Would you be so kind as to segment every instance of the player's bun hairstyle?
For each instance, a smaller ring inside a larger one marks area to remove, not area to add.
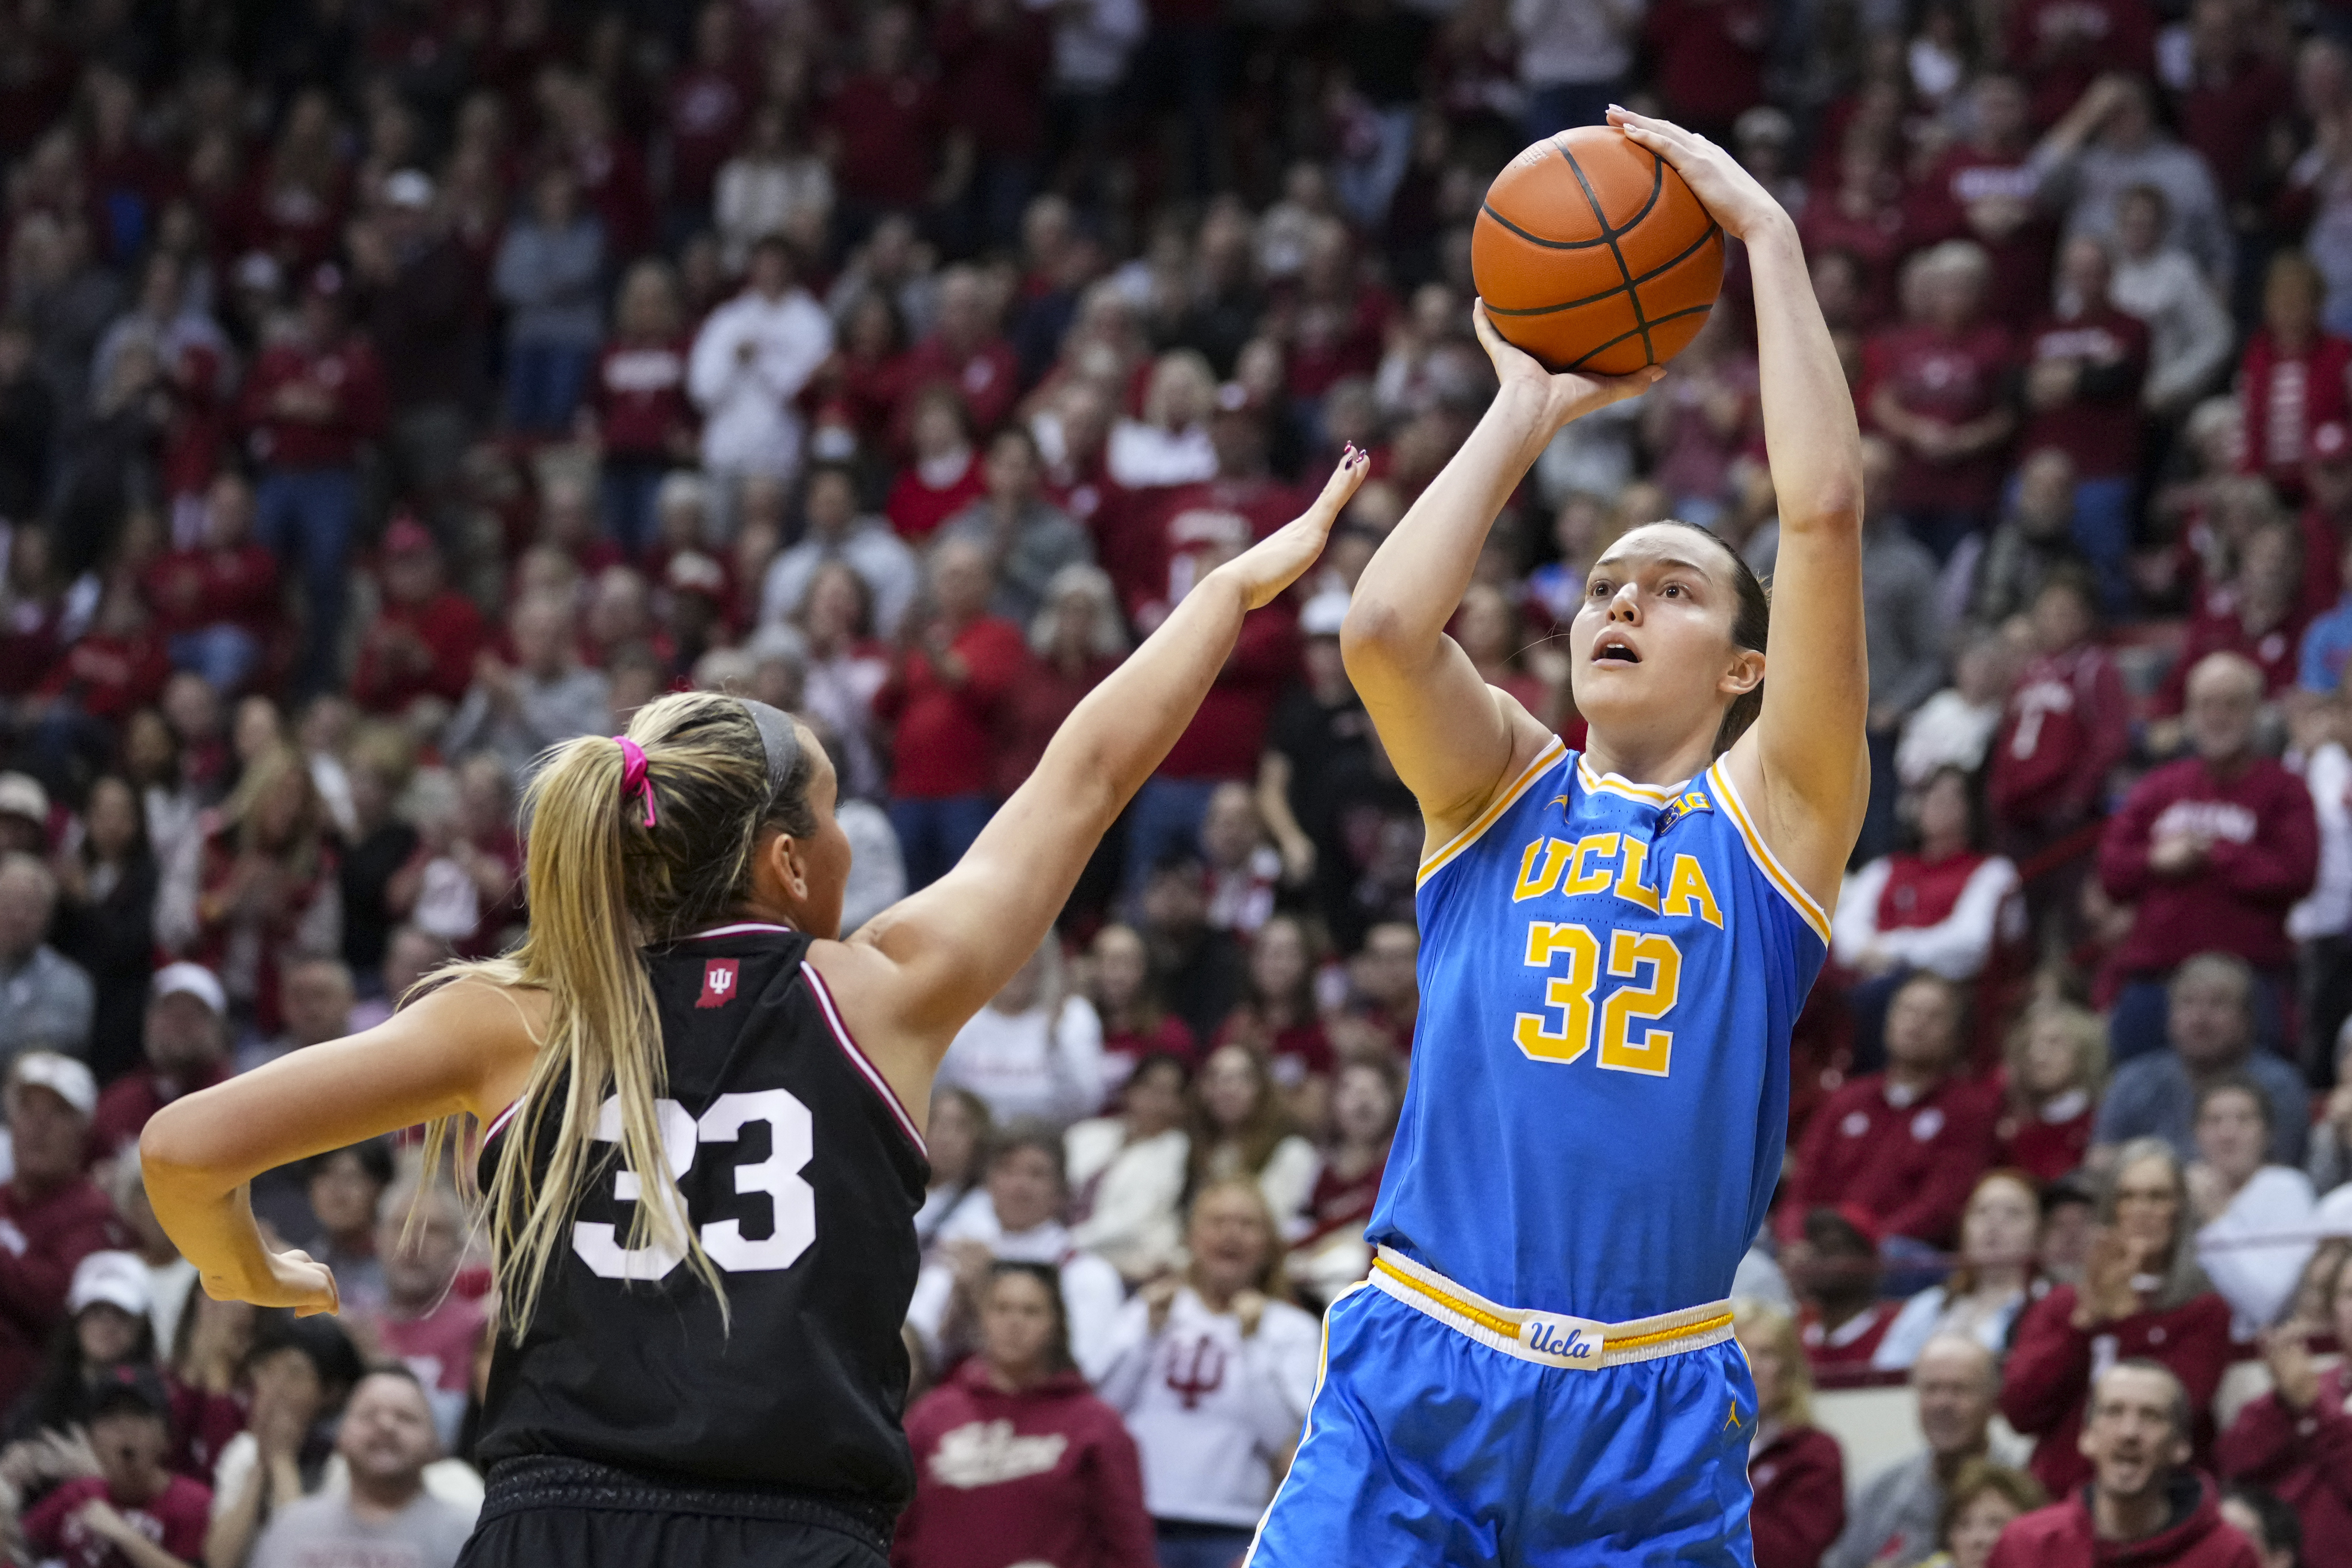
[[[696,692],[665,696],[639,708],[625,737],[643,756],[642,773],[619,737],[581,737],[550,749],[523,795],[530,925],[522,942],[504,956],[436,970],[419,988],[468,978],[546,991],[550,1003],[546,1031],[487,1191],[488,1232],[506,1325],[519,1337],[531,1315],[541,1281],[570,1233],[574,1206],[587,1181],[599,1112],[607,1095],[617,1096],[623,1126],[617,1154],[636,1172],[667,1170],[654,1105],[666,1087],[666,1056],[655,999],[640,949],[678,939],[734,910],[751,892],[753,850],[769,829],[803,839],[817,830],[807,795],[816,761],[784,713],[733,696]],[[688,1220],[674,1183],[648,1181],[630,1228],[630,1247],[657,1242],[686,1256],[726,1306],[723,1286]],[[466,1148],[454,1116],[430,1130],[424,1164],[434,1169],[443,1148]],[[533,1168],[542,1122],[557,1117],[557,1134],[544,1171]],[[475,1182],[470,1162],[457,1160],[461,1189]]]
[[[1730,635],[1734,647],[1764,653],[1769,636],[1770,608],[1769,588],[1736,549],[1711,530],[1685,519],[1668,517],[1654,520],[1659,525],[1683,528],[1711,540],[1730,562],[1738,605]],[[1714,748],[1717,757],[1727,751],[1760,714],[1765,682],[1759,680],[1754,687],[1732,700],[1719,727]]]

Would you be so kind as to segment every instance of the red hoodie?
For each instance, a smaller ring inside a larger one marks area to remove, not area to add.
[[[898,1523],[891,1557],[895,1568],[1008,1568],[1011,1564],[1048,1563],[1062,1568],[1151,1568],[1157,1558],[1152,1524],[1144,1506],[1139,1452],[1117,1412],[1092,1394],[1078,1373],[1064,1372],[1017,1394],[995,1386],[980,1357],[967,1360],[948,1382],[923,1396],[908,1413],[905,1426],[917,1469],[916,1494]]]
[[[2195,954],[2215,950],[2236,954],[2258,967],[2281,967],[2294,961],[2294,948],[2284,930],[2286,913],[2312,886],[2317,870],[2318,831],[2308,787],[2273,760],[2255,757],[2228,777],[2215,772],[2202,758],[2191,758],[2154,770],[2135,786],[2105,829],[2098,856],[2101,880],[2110,895],[2138,907],[2134,924],[2113,959],[2118,970],[2146,974],[2167,971]],[[2185,873],[2167,874],[2151,869],[2150,852],[2159,838],[2186,831],[2208,835],[2213,843],[2203,859]]]
[[[2273,1391],[2246,1406],[2219,1443],[2217,1457],[2221,1474],[2233,1481],[2252,1482],[2272,1490],[2295,1509],[2304,1528],[2305,1561],[2311,1563],[2352,1563],[2352,1411],[2346,1406],[2352,1392],[2344,1365],[2322,1373],[2317,1398],[2306,1411],[2295,1412]]]
[[[2194,1471],[2176,1471],[2166,1483],[2171,1511],[2168,1525],[2152,1535],[2129,1542],[2097,1540],[2086,1490],[2013,1521],[2003,1532],[1989,1562],[1989,1568],[2260,1568],[2261,1560],[2251,1542],[2222,1520],[2214,1487]],[[2337,1559],[2313,1554],[2305,1559],[2315,1563]]]
[[[2115,663],[2095,644],[2085,643],[2060,653],[2035,655],[2012,686],[1992,750],[1988,800],[1996,816],[2014,828],[2064,831],[2097,808],[2107,775],[2129,749],[2129,698]]]
[[[1754,1496],[1750,1517],[1756,1568],[1812,1568],[1843,1529],[1846,1515],[1842,1451],[1834,1437],[1814,1427],[1784,1430],[1749,1458],[1748,1473]]]
[[[1852,1203],[1869,1212],[1883,1233],[1940,1245],[1953,1239],[1969,1191],[1991,1161],[1999,1101],[1986,1086],[1952,1076],[1897,1105],[1884,1073],[1855,1078],[1837,1091],[1808,1122],[1780,1213],[1779,1231],[1794,1240],[1811,1208]]]
[[[2231,1355],[2231,1309],[2221,1296],[2209,1291],[2169,1311],[2147,1310],[2085,1332],[2073,1326],[2076,1288],[2061,1284],[2026,1309],[2017,1325],[2001,1389],[2000,1411],[2017,1431],[2038,1439],[2028,1469],[2051,1496],[2063,1495],[2090,1479],[2091,1465],[2079,1452],[2078,1441],[2093,1379],[2095,1359],[2108,1364],[2141,1356],[2165,1365],[2181,1381],[2196,1419],[2192,1437],[2200,1461],[2211,1450],[2210,1405]]]

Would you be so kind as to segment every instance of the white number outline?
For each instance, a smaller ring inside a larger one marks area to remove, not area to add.
[[[815,1239],[814,1192],[802,1174],[813,1158],[813,1120],[805,1104],[782,1088],[720,1095],[698,1120],[675,1100],[658,1099],[654,1109],[672,1186],[694,1164],[698,1145],[737,1143],[744,1128],[757,1122],[770,1127],[772,1147],[767,1158],[734,1166],[736,1194],[764,1193],[771,1198],[774,1228],[768,1239],[746,1239],[739,1218],[717,1219],[699,1228],[702,1248],[717,1266],[730,1272],[775,1271],[791,1267]],[[639,1249],[624,1247],[614,1223],[575,1221],[573,1251],[601,1278],[656,1284],[685,1260],[685,1252],[654,1239]],[[598,1142],[620,1143],[623,1124],[618,1097],[613,1095],[601,1106],[594,1135]],[[621,1202],[643,1201],[641,1176],[625,1165],[614,1172],[614,1197]]]

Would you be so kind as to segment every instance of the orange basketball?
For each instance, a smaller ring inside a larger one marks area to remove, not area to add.
[[[1570,129],[1527,148],[1491,183],[1472,234],[1474,283],[1501,336],[1552,368],[1618,375],[1669,361],[1697,334],[1720,290],[1726,256],[1723,232],[1672,166],[1612,128]]]

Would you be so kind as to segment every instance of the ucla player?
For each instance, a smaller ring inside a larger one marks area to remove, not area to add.
[[[1475,320],[1502,386],[1483,421],[1364,570],[1342,636],[1349,670],[1427,825],[1418,898],[1423,999],[1403,1115],[1369,1233],[1378,1249],[1371,1279],[1329,1309],[1325,1371],[1296,1460],[1262,1524],[1252,1565],[1751,1563],[1746,1464],[1758,1409],[1725,1298],[1773,1189],[1785,1145],[1789,1030],[1826,950],[1827,917],[1867,796],[1858,437],[1851,402],[1790,217],[1726,152],[1675,125],[1612,110],[1610,123],[1671,162],[1752,259],[1767,436],[1782,523],[1774,601],[1731,549],[1696,528],[1667,521],[1632,529],[1596,564],[1569,634],[1576,704],[1591,724],[1588,750],[1571,753],[1443,635],[1499,508],[1560,425],[1654,383],[1658,371],[1614,380],[1549,374]]]

